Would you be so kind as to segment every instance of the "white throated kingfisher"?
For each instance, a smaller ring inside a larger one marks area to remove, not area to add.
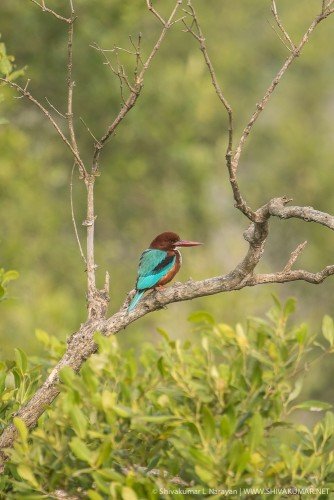
[[[136,292],[128,307],[129,312],[133,310],[145,292],[150,289],[154,289],[163,286],[172,280],[179,270],[181,266],[182,260],[181,254],[177,248],[180,247],[189,247],[203,244],[193,241],[181,240],[179,236],[173,232],[164,232],[156,237],[151,243],[148,249],[143,252],[140,258],[138,270],[138,275],[135,288]]]

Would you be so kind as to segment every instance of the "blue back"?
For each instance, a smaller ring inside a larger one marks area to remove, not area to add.
[[[155,249],[147,249],[142,253],[139,264],[138,271],[138,276],[136,286],[136,290],[145,290],[153,287],[172,269],[175,264],[176,259],[176,255],[168,255],[167,251]]]

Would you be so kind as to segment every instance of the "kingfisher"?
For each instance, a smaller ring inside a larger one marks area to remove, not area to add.
[[[201,245],[202,243],[194,241],[181,240],[176,233],[168,231],[160,234],[154,238],[149,247],[141,255],[138,268],[138,275],[135,288],[136,292],[128,307],[129,312],[133,310],[145,292],[150,289],[158,289],[172,280],[179,270],[182,263],[182,258],[178,247],[189,247]]]

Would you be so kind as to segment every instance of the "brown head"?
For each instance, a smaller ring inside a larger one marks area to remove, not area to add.
[[[181,240],[179,236],[173,232],[165,232],[158,235],[151,243],[149,248],[163,250],[167,251],[170,250],[174,250],[178,247],[188,247],[195,246],[203,244],[198,242],[193,241]]]

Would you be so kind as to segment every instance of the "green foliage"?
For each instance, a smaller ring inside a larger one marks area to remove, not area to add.
[[[18,272],[14,270],[6,271],[2,268],[0,268],[0,302],[6,299],[7,297],[7,286],[9,282],[15,280],[19,277],[19,273]]]
[[[0,76],[3,76],[8,77],[13,70],[13,66],[14,58],[13,56],[7,54],[6,47],[4,43],[0,42]],[[0,37],[1,39],[1,34]]]
[[[290,299],[282,306],[277,300],[265,319],[251,317],[244,326],[239,324],[234,328],[224,323],[217,323],[206,311],[191,315],[193,343],[170,339],[165,331],[160,330],[162,339],[159,345],[143,344],[139,359],[120,348],[116,338],[106,338],[97,332],[95,339],[100,350],[86,362],[78,375],[67,366],[61,370],[61,395],[39,420],[39,424],[29,435],[22,420],[15,418],[14,422],[19,432],[19,437],[0,483],[6,499],[31,498],[49,498],[57,490],[96,500],[108,498],[124,500],[170,498],[167,489],[186,488],[205,490],[211,498],[220,498],[208,489],[219,489],[301,487],[334,487],[334,414],[327,402],[297,400],[302,390],[306,359],[316,356],[318,351],[332,353],[333,349],[308,332],[306,325],[290,326],[288,319],[294,308],[294,301]],[[11,366],[1,364],[2,389],[1,409],[2,425],[31,392],[29,388],[38,378],[40,368],[28,361],[19,349]],[[38,337],[48,351],[52,349],[50,362],[63,346],[47,335],[39,332]],[[308,426],[304,423],[315,413],[322,416],[317,422]],[[195,498],[190,494],[180,494],[177,498]],[[328,338],[329,318],[323,335]],[[177,476],[179,483],[172,482]],[[274,495],[268,498],[282,498]]]
[[[0,77],[4,77],[8,80],[13,81],[21,76],[23,76],[26,68],[24,68],[18,70],[14,70],[15,66],[14,63],[15,59],[14,56],[7,54],[6,45],[2,42],[0,42]],[[1,116],[0,117],[0,126],[8,123],[7,119]],[[0,105],[4,100],[4,95],[0,92]],[[4,85],[0,82],[0,87]],[[1,40],[1,33],[0,38]]]

